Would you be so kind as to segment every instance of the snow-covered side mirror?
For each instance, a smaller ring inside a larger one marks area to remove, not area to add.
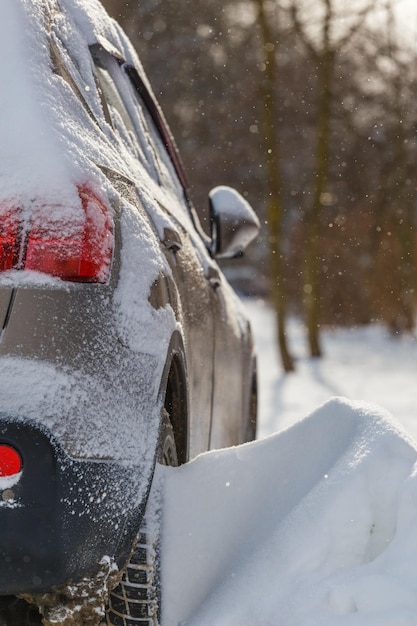
[[[246,200],[235,189],[225,186],[218,186],[211,190],[209,195],[211,233],[211,251],[214,258],[233,258],[242,255],[247,246],[256,238],[260,229],[260,223],[252,208]]]

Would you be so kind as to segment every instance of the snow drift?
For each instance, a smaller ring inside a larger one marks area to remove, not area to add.
[[[417,612],[417,448],[387,413],[377,407],[350,403],[341,399],[333,399],[287,430],[251,444],[205,454],[182,468],[162,468],[165,493],[163,544],[163,626],[176,626],[180,623],[192,626],[315,625],[415,625]]]

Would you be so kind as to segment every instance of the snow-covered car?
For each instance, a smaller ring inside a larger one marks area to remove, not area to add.
[[[211,234],[205,235],[188,197],[185,177],[169,130],[130,42],[97,0],[1,0],[0,9],[0,283],[0,624],[9,626],[37,624],[157,624],[159,607],[157,536],[157,512],[146,510],[156,462],[177,465],[204,451],[254,439],[256,423],[256,362],[249,323],[215,259],[239,256],[258,233],[259,221],[244,198],[230,187],[217,187],[209,194]]]

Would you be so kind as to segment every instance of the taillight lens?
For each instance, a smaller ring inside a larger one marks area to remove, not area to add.
[[[16,251],[16,243],[19,225],[19,209],[8,205],[1,206],[0,219],[0,271],[5,271],[12,268],[17,263],[17,259],[15,259]]]
[[[0,211],[0,271],[12,269],[21,269],[34,270],[70,281],[87,282],[106,282],[110,270],[113,248],[113,225],[107,205],[86,185],[78,187],[80,207],[35,205],[29,216],[23,214],[18,208],[2,207]]]
[[[15,448],[9,445],[5,444],[0,444],[0,478],[4,478],[13,476],[20,473],[22,470],[23,463],[20,455]]]

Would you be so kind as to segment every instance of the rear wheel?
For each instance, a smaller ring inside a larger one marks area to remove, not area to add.
[[[157,493],[156,498],[150,498],[138,536],[138,543],[129,561],[120,583],[109,595],[109,605],[104,624],[114,626],[158,626],[160,619],[160,561],[159,557],[160,539],[160,506]],[[177,452],[174,434],[168,413],[164,412],[161,429],[158,456],[158,461],[161,465],[178,466]]]

